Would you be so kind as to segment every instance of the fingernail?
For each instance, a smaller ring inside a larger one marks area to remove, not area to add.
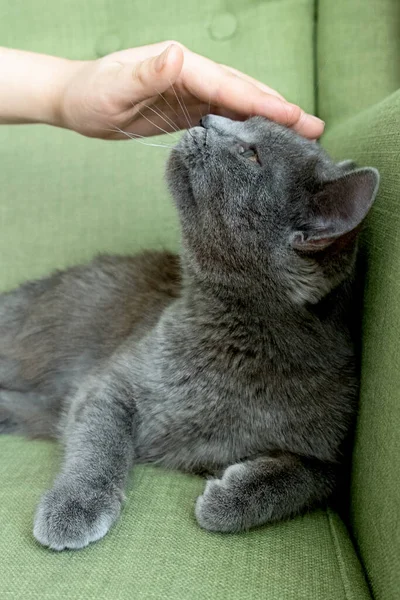
[[[306,113],[307,119],[315,123],[323,126],[324,128],[325,126],[325,122],[319,118],[313,115]]]
[[[166,63],[167,57],[171,47],[171,45],[170,45],[158,56],[155,62],[155,69],[158,73],[162,70]]]

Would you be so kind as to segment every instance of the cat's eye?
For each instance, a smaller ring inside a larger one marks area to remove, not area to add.
[[[255,149],[253,148],[246,148],[242,146],[239,146],[238,151],[241,156],[259,164],[260,164],[259,158],[257,153]]]

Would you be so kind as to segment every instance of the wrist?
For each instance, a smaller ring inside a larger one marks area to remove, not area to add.
[[[83,63],[35,53],[5,48],[0,48],[0,123],[10,124],[15,123],[44,123],[59,126],[66,126],[62,119],[62,99],[68,84],[73,76]]]
[[[65,99],[69,85],[83,65],[83,61],[70,60],[64,59],[55,59],[58,61],[52,65],[52,74],[47,85],[42,109],[42,113],[40,117],[39,122],[62,128],[71,128],[67,121],[64,108],[65,104]]]

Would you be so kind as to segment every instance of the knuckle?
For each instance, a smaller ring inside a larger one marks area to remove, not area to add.
[[[147,68],[146,62],[141,62],[135,66],[133,73],[133,79],[137,81],[141,86],[145,86],[147,82],[147,72],[148,66]]]
[[[305,114],[299,106],[289,104],[287,105],[286,106],[286,125],[291,126],[292,126],[299,123],[303,119]]]

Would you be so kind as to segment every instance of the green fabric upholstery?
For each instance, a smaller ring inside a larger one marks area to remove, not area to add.
[[[319,0],[317,4],[318,21],[317,34],[317,68],[318,80],[316,104],[319,116],[331,126],[354,115],[380,101],[400,87],[400,0]]]
[[[363,237],[363,247],[368,259],[363,317],[361,401],[354,455],[352,485],[352,517],[355,535],[374,595],[377,600],[397,600],[400,595],[400,448],[399,440],[400,422],[400,348],[399,344],[400,322],[400,213],[399,209],[400,191],[399,167],[400,129],[400,90],[388,98],[331,131],[324,137],[324,144],[336,158],[352,157],[364,165],[375,165],[381,172],[381,184],[379,196],[369,217]]]
[[[0,550],[2,573],[0,580],[0,597],[16,599],[65,598],[69,600],[204,600],[266,600],[363,600],[370,597],[348,535],[339,519],[333,513],[320,511],[286,523],[263,528],[246,534],[230,535],[211,534],[200,529],[193,516],[194,501],[204,485],[202,479],[149,467],[141,467],[134,471],[122,518],[104,540],[80,552],[51,553],[37,544],[31,535],[31,524],[34,507],[42,492],[50,484],[58,464],[56,447],[50,443],[1,438],[0,443],[0,504],[2,508],[0,515]]]
[[[332,511],[322,509],[304,517],[238,535],[215,535],[200,530],[193,517],[193,504],[203,485],[201,479],[145,466],[134,469],[122,518],[104,540],[82,551],[55,554],[39,546],[32,537],[32,519],[39,496],[50,484],[59,463],[60,449],[52,443],[0,437],[0,598],[91,600],[134,598],[138,600],[287,600],[362,600],[371,597],[363,571],[363,567],[376,600],[396,600],[400,594],[399,477],[399,349],[400,313],[397,305],[400,251],[398,234],[400,189],[398,180],[400,93],[386,97],[400,87],[400,2],[393,0],[165,0],[53,0],[1,0],[0,44],[75,58],[94,58],[118,49],[165,39],[178,39],[192,49],[221,62],[231,64],[268,83],[310,112],[317,111],[328,122],[323,144],[338,158],[353,158],[381,169],[382,188],[363,240],[368,257],[363,334],[362,395],[354,459],[351,512],[355,538],[362,565],[342,520]],[[179,247],[178,223],[162,177],[168,150],[131,142],[104,142],[86,139],[70,132],[35,126],[4,127],[0,127],[0,289],[7,289],[24,280],[92,257],[97,252],[133,252],[148,247]]]

